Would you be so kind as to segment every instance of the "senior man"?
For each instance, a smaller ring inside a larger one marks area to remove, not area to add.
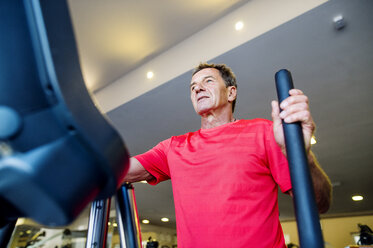
[[[310,148],[310,141],[315,128],[309,109],[308,99],[300,90],[294,89],[289,92],[290,96],[281,103],[282,112],[279,111],[279,104],[272,100],[272,121],[263,119],[241,120],[236,119],[233,114],[237,96],[236,78],[230,68],[221,64],[200,64],[194,71],[190,85],[191,100],[196,113],[201,116],[201,128],[197,131],[175,136],[163,141],[145,153],[131,158],[129,171],[125,178],[127,182],[146,180],[152,185],[168,179],[172,180],[177,225],[178,247],[182,248],[197,247],[286,247],[279,219],[278,200],[278,185],[283,193],[292,195],[292,190],[285,148],[282,120],[288,123],[300,121],[305,139],[306,149],[318,207],[320,212],[326,212],[330,206],[331,190],[330,181],[319,165]]]

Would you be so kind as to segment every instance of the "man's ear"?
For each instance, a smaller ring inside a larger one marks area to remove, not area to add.
[[[228,89],[228,101],[231,102],[232,102],[236,99],[237,95],[237,88],[234,86],[229,86]]]

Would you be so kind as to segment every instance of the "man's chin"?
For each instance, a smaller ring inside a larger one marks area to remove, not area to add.
[[[199,108],[201,109],[197,109],[196,111],[198,115],[202,116],[207,114],[210,110],[210,108]]]
[[[195,111],[198,115],[203,115],[211,111],[211,106],[208,105],[210,104],[204,104],[200,103],[199,105],[198,103],[193,106]]]

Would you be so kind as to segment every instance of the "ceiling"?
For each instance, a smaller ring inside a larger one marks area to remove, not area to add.
[[[93,0],[69,0],[70,13],[73,19],[82,64],[83,71],[88,86],[92,91],[96,91],[106,86],[127,73],[202,29],[229,12],[243,5],[247,0],[206,0],[202,1],[196,0],[181,1],[159,0],[155,1],[141,0],[111,0],[107,1]]]
[[[318,142],[312,148],[334,185],[333,203],[329,212],[321,217],[363,214],[371,214],[373,210],[373,165],[373,108],[371,104],[373,69],[373,27],[373,2],[369,0],[331,0],[244,42],[207,60],[211,62],[228,64],[236,74],[238,81],[238,99],[235,118],[270,118],[270,101],[275,98],[274,75],[279,69],[286,68],[292,72],[295,85],[306,93],[310,99],[311,112],[317,125],[316,137]],[[243,8],[252,1],[176,1],[166,0],[152,1],[138,0],[106,1],[70,0],[70,5],[83,71],[88,88],[97,95],[147,63],[156,59],[198,32],[208,32],[207,28],[233,12]],[[130,153],[134,155],[144,152],[166,138],[199,129],[200,120],[193,110],[189,97],[190,68],[186,68],[183,72],[127,101],[106,110],[108,116],[123,137]],[[174,227],[175,223],[171,182],[167,180],[154,187],[140,183],[135,184],[137,202],[140,218],[148,218],[153,224]],[[285,220],[294,219],[291,199],[280,194],[280,219]],[[340,13],[345,17],[346,25],[342,30],[334,29],[333,18]],[[353,202],[350,197],[356,193],[364,194],[363,202]],[[203,49],[195,49],[196,54],[209,50],[211,44],[206,43]],[[160,217],[170,217],[170,223],[160,223]],[[171,71],[178,63],[162,65]],[[131,86],[126,86],[129,92],[136,87],[137,81],[133,81]],[[228,37],[223,35],[218,43],[230,42]]]

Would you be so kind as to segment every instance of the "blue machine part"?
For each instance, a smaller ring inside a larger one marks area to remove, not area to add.
[[[114,194],[122,182],[128,168],[128,153],[120,136],[107,119],[95,106],[85,85],[82,75],[75,41],[66,0],[1,0],[0,5],[0,116],[0,142],[10,149],[11,153],[0,156],[0,226],[13,221],[19,217],[29,217],[42,224],[52,226],[66,225],[73,221],[91,200],[107,198]]]

